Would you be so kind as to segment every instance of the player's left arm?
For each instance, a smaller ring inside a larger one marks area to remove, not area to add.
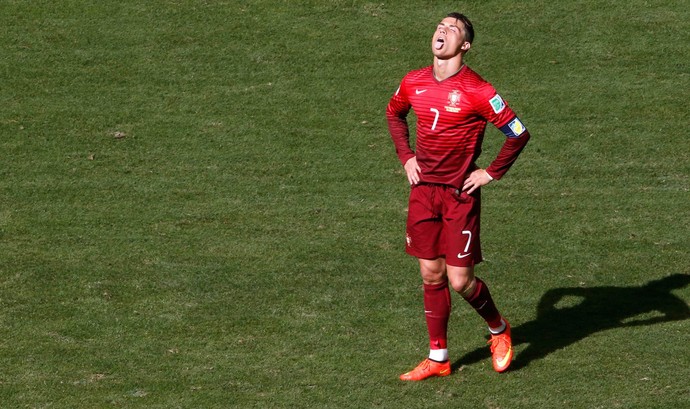
[[[464,183],[463,188],[469,195],[478,188],[504,176],[517,159],[530,138],[530,134],[526,127],[493,87],[488,85],[479,93],[476,103],[478,112],[506,135],[505,141],[497,156],[486,169],[478,169],[472,172]]]
[[[529,132],[516,115],[509,123],[499,128],[506,136],[506,140],[494,161],[486,169],[487,173],[494,179],[500,179],[510,168],[514,163],[526,145],[531,136]]]

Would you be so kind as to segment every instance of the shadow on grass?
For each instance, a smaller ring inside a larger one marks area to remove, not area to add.
[[[533,361],[543,358],[549,354],[575,343],[597,332],[615,328],[643,326],[672,321],[690,319],[690,308],[682,299],[671,293],[672,290],[684,288],[690,284],[690,274],[676,274],[636,287],[559,288],[546,291],[538,306],[536,319],[512,328],[513,345],[528,344],[526,348],[516,355],[510,369],[514,371],[525,367]],[[452,364],[453,369],[490,358],[489,347],[482,347],[468,353]]]

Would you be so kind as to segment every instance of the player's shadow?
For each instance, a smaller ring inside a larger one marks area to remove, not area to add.
[[[533,361],[543,358],[549,354],[575,343],[597,332],[615,328],[643,326],[664,322],[690,319],[690,309],[685,301],[670,292],[690,285],[690,274],[676,274],[658,280],[652,281],[640,287],[605,287],[583,288],[578,287],[553,289],[546,292],[538,305],[536,319],[512,328],[513,345],[528,344],[527,347],[517,353],[510,369],[515,370],[526,367]],[[487,359],[491,356],[488,347],[481,347],[464,355],[453,364],[453,369]]]

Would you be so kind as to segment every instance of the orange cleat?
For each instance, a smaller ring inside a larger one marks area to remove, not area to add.
[[[507,370],[513,358],[513,354],[510,324],[504,319],[506,326],[505,330],[501,333],[497,335],[491,335],[491,338],[488,342],[491,346],[493,368],[500,373]]]
[[[400,379],[404,381],[419,381],[434,376],[439,376],[441,377],[450,375],[451,371],[450,361],[442,362],[437,362],[427,358],[419,364],[416,368],[411,371],[401,375]]]

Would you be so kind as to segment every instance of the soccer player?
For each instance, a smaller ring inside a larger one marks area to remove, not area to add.
[[[493,367],[498,372],[505,372],[513,357],[510,324],[499,312],[485,282],[474,275],[474,266],[482,261],[480,242],[480,188],[502,177],[516,160],[530,137],[529,132],[493,86],[464,64],[464,55],[470,50],[474,36],[473,26],[467,17],[459,13],[450,13],[438,24],[431,41],[433,65],[409,72],[389,102],[386,113],[390,133],[411,188],[406,229],[406,252],[418,259],[423,283],[424,305],[430,348],[428,357],[412,370],[400,376],[401,380],[416,381],[433,376],[448,376],[451,371],[447,346],[447,329],[451,306],[450,286],[466,300],[486,322],[489,328]],[[506,139],[498,154],[485,170],[475,164],[479,156],[487,121],[505,133]],[[417,116],[415,151],[411,150],[407,117],[411,108]]]

